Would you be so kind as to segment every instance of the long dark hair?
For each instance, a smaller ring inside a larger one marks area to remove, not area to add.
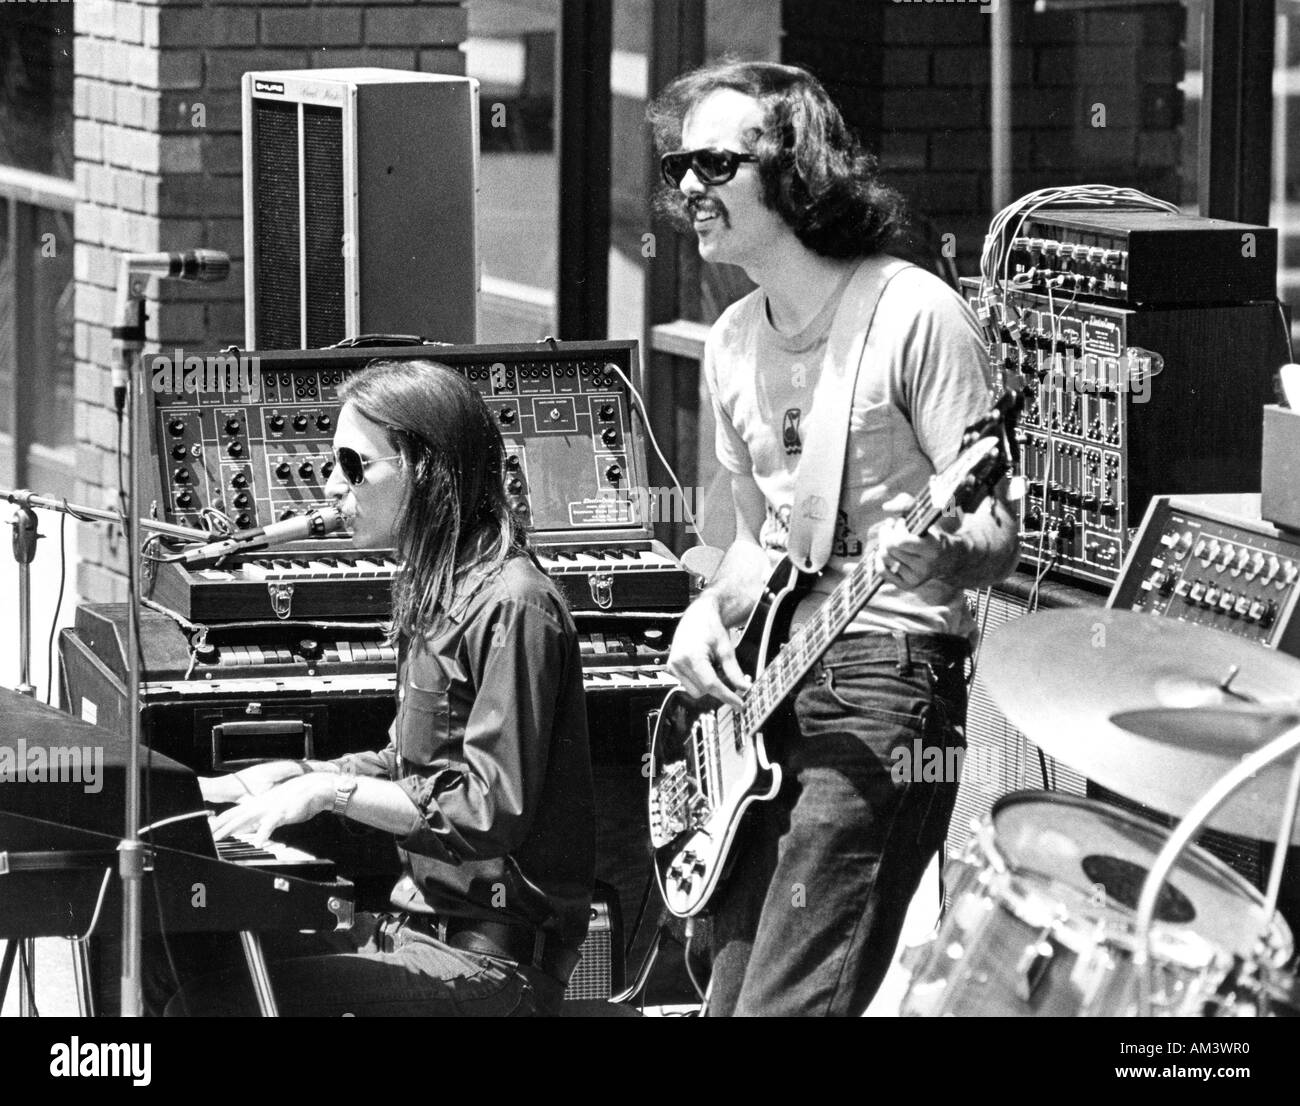
[[[723,61],[694,70],[672,81],[646,110],[660,155],[680,148],[684,117],[710,93],[730,88],[758,100],[764,112],[762,131],[751,137],[749,151],[756,155],[765,204],[782,216],[803,245],[822,256],[835,259],[862,258],[885,248],[905,220],[903,197],[879,181],[877,160],[864,150],[819,81],[804,69],[775,63]],[[663,187],[656,197],[656,209],[685,230],[691,226],[680,191]]]
[[[386,430],[393,451],[399,453],[408,478],[396,525],[395,550],[400,566],[393,584],[392,637],[409,639],[426,632],[435,624],[438,609],[450,610],[470,570],[479,567],[490,570],[528,547],[525,529],[507,503],[502,484],[504,449],[501,435],[484,402],[470,384],[454,370],[430,360],[374,361],[340,388],[340,397]]]

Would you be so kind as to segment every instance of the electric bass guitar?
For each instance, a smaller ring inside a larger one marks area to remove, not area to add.
[[[781,785],[781,768],[768,760],[762,730],[775,711],[881,586],[868,554],[861,559],[808,620],[791,637],[790,624],[799,602],[810,592],[817,575],[802,572],[787,558],[775,567],[736,647],[738,663],[753,682],[738,710],[726,705],[713,709],[674,688],[664,700],[653,732],[650,760],[649,827],[655,854],[654,870],[667,908],[676,916],[689,917],[702,911],[719,885],[742,816],[752,802],[773,798]],[[1007,471],[1008,463],[1003,442],[1019,397],[1007,392],[987,416],[965,433],[962,453],[946,470],[932,477],[904,521],[910,534],[921,535],[953,509],[974,510]]]

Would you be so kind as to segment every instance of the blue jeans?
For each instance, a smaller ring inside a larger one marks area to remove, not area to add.
[[[281,1016],[458,1016],[523,1017],[557,1014],[564,990],[563,984],[539,971],[502,958],[458,949],[408,924],[405,915],[362,916],[371,925],[358,924],[358,951],[276,960],[269,958],[268,970]],[[200,977],[185,986],[166,1007],[167,1016],[256,1016],[259,1012],[246,968],[232,969]]]
[[[944,636],[871,634],[840,639],[810,673],[768,734],[770,754],[781,764],[785,777],[776,799],[750,807],[713,920],[713,969],[707,1015],[860,1015],[888,971],[909,904],[932,857],[942,847],[959,785],[951,769],[961,758],[946,751],[964,747],[967,645],[963,640]],[[918,751],[931,768],[923,779]]]

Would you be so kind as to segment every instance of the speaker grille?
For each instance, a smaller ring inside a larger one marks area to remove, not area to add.
[[[307,303],[306,348],[317,348],[333,344],[346,336],[344,249],[356,250],[356,243],[344,243],[343,133],[341,109],[308,105],[303,108],[303,153],[305,165],[305,232]]]
[[[253,99],[253,127],[254,265],[257,290],[256,309],[257,346],[262,349],[301,349],[299,214],[300,169],[298,150],[297,104]]]
[[[622,938],[620,917],[614,896],[616,892],[605,884],[599,886],[591,905],[588,933],[580,949],[581,959],[568,982],[564,996],[565,1000],[607,999],[623,986]]]
[[[967,755],[948,836],[948,856],[960,855],[970,836],[970,825],[987,817],[995,801],[1008,793],[1026,789],[1058,791],[1081,796],[1085,794],[1086,782],[1081,774],[1050,757],[1044,757],[1048,776],[1045,783],[1037,746],[1011,725],[995,704],[978,669],[970,692],[967,716]],[[967,593],[967,601],[983,634],[1027,613],[1027,603],[1019,597],[996,588]]]

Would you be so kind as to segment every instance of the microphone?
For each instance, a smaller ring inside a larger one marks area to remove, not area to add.
[[[216,559],[238,552],[254,551],[294,541],[321,537],[344,526],[344,517],[338,507],[322,507],[303,515],[236,534],[218,541],[208,543],[185,551],[179,562],[187,565]]]
[[[197,282],[215,282],[227,279],[231,266],[229,254],[207,248],[179,252],[137,253],[120,255],[119,262],[116,313],[116,323],[111,332],[114,345],[111,368],[111,381],[116,409],[119,414],[124,410],[131,367],[145,340],[144,283],[152,276],[168,277]]]
[[[166,277],[199,282],[215,282],[224,280],[229,276],[231,265],[230,256],[223,251],[208,249],[197,249],[179,252],[127,254],[125,260],[133,274]]]

